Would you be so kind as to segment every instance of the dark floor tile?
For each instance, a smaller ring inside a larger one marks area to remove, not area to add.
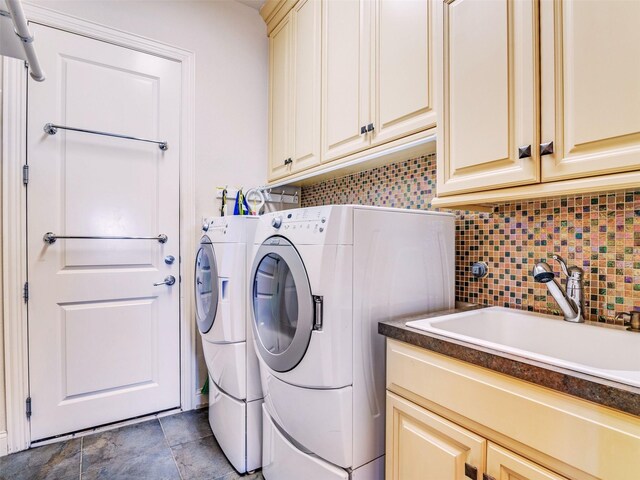
[[[160,419],[168,444],[172,446],[200,439],[212,435],[212,432],[208,420],[208,409],[203,409],[193,410],[169,416],[163,417]]]
[[[82,480],[180,480],[180,475],[169,448],[148,452],[124,459],[120,457],[101,465],[90,468],[82,473]]]
[[[235,472],[232,466],[230,465],[213,436],[209,436],[204,438],[172,447],[173,454],[181,474],[183,480],[215,480],[223,478],[227,475]]]
[[[82,456],[82,471],[84,472],[90,469],[99,469],[105,467],[117,468],[117,466],[127,464],[131,458],[140,456],[170,454],[170,450],[166,443],[160,424],[155,420],[123,427],[84,437]]]
[[[0,457],[0,480],[31,480],[35,479],[46,480],[78,479],[80,472],[80,461],[81,439],[77,438],[68,441],[51,444]]]
[[[261,473],[262,472],[257,472],[253,474],[247,474],[241,475],[234,471],[215,480],[264,480],[264,478]]]

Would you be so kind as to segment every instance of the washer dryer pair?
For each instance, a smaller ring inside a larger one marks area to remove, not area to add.
[[[195,273],[195,297],[197,322],[202,338],[203,351],[209,373],[209,421],[215,437],[226,456],[237,471],[241,473],[261,468],[261,456],[262,397],[257,360],[253,344],[248,299],[247,280],[255,229],[258,223],[258,217],[244,216],[218,217],[206,225],[196,258]]]
[[[440,213],[357,206],[322,206],[263,215],[256,231],[251,281],[252,324],[264,395],[263,414],[263,475],[268,480],[380,480],[384,479],[385,362],[384,339],[377,332],[378,322],[395,317],[445,309],[454,306],[454,215]]]

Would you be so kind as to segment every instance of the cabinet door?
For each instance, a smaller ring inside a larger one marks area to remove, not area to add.
[[[272,31],[269,40],[269,79],[270,83],[269,106],[269,179],[273,180],[287,174],[289,170],[289,164],[284,162],[292,156],[292,131],[291,126],[292,114],[291,75],[292,61],[292,30],[291,13]]]
[[[640,1],[612,0],[604,2],[573,0],[543,0],[541,4],[541,19],[542,129],[542,142],[554,141],[554,154],[542,156],[542,179],[546,181],[636,170],[640,168]]]
[[[293,23],[294,27],[293,48],[293,104],[294,108],[293,125],[293,157],[292,172],[297,172],[316,165],[320,163],[320,52],[321,30],[321,2],[314,0],[302,0],[293,8]]]
[[[470,474],[472,470],[476,472],[476,480],[480,480],[484,471],[486,440],[479,436],[392,393],[387,392],[386,422],[386,480],[414,480],[437,479],[466,480],[470,478],[465,472]]]
[[[323,11],[322,84],[322,162],[331,161],[369,147],[369,135],[361,133],[361,128],[369,123],[371,32],[371,6],[369,0],[354,0],[350,1],[321,1]]]
[[[434,10],[442,5],[431,0],[376,0],[374,4],[373,21],[373,55],[371,108],[373,113],[372,123],[374,127],[372,139],[372,144],[381,144],[435,126],[436,122],[434,75],[433,63],[434,57]]]
[[[487,452],[487,474],[494,480],[568,480],[564,477],[556,474],[543,467],[499,446],[489,442]]]
[[[443,195],[534,183],[539,181],[538,139],[539,125],[538,86],[538,21],[537,0],[514,1],[510,0],[452,0],[444,2],[442,43],[443,67],[443,97],[438,109],[441,113],[438,123],[440,129],[438,137],[438,194]],[[519,147],[531,146],[531,155],[519,154]]]

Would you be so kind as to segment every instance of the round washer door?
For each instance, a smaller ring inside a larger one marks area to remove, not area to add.
[[[218,302],[218,276],[217,267],[213,244],[202,242],[196,256],[195,267],[195,294],[196,316],[198,327],[201,333],[205,334],[210,330],[214,323]]]
[[[307,274],[302,259],[293,245],[283,237],[274,236],[266,240],[258,250],[251,273],[252,288],[253,329],[259,354],[269,367],[278,372],[284,372],[293,369],[302,359],[309,344],[313,327],[313,299]]]

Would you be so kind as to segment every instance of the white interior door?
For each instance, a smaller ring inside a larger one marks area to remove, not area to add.
[[[35,440],[179,406],[179,262],[165,263],[165,256],[179,257],[179,163],[180,63],[38,25],[33,26],[47,80],[41,83],[30,81],[28,89],[28,162],[30,170],[28,189],[28,237],[30,390],[32,401],[31,436]],[[43,126],[48,123],[115,133],[169,142],[164,152],[156,144],[59,129],[55,135],[44,133]],[[92,239],[59,239],[50,245],[42,239],[47,231],[62,236],[168,236],[165,244],[156,240]],[[174,285],[153,286],[171,274],[177,279]]]

